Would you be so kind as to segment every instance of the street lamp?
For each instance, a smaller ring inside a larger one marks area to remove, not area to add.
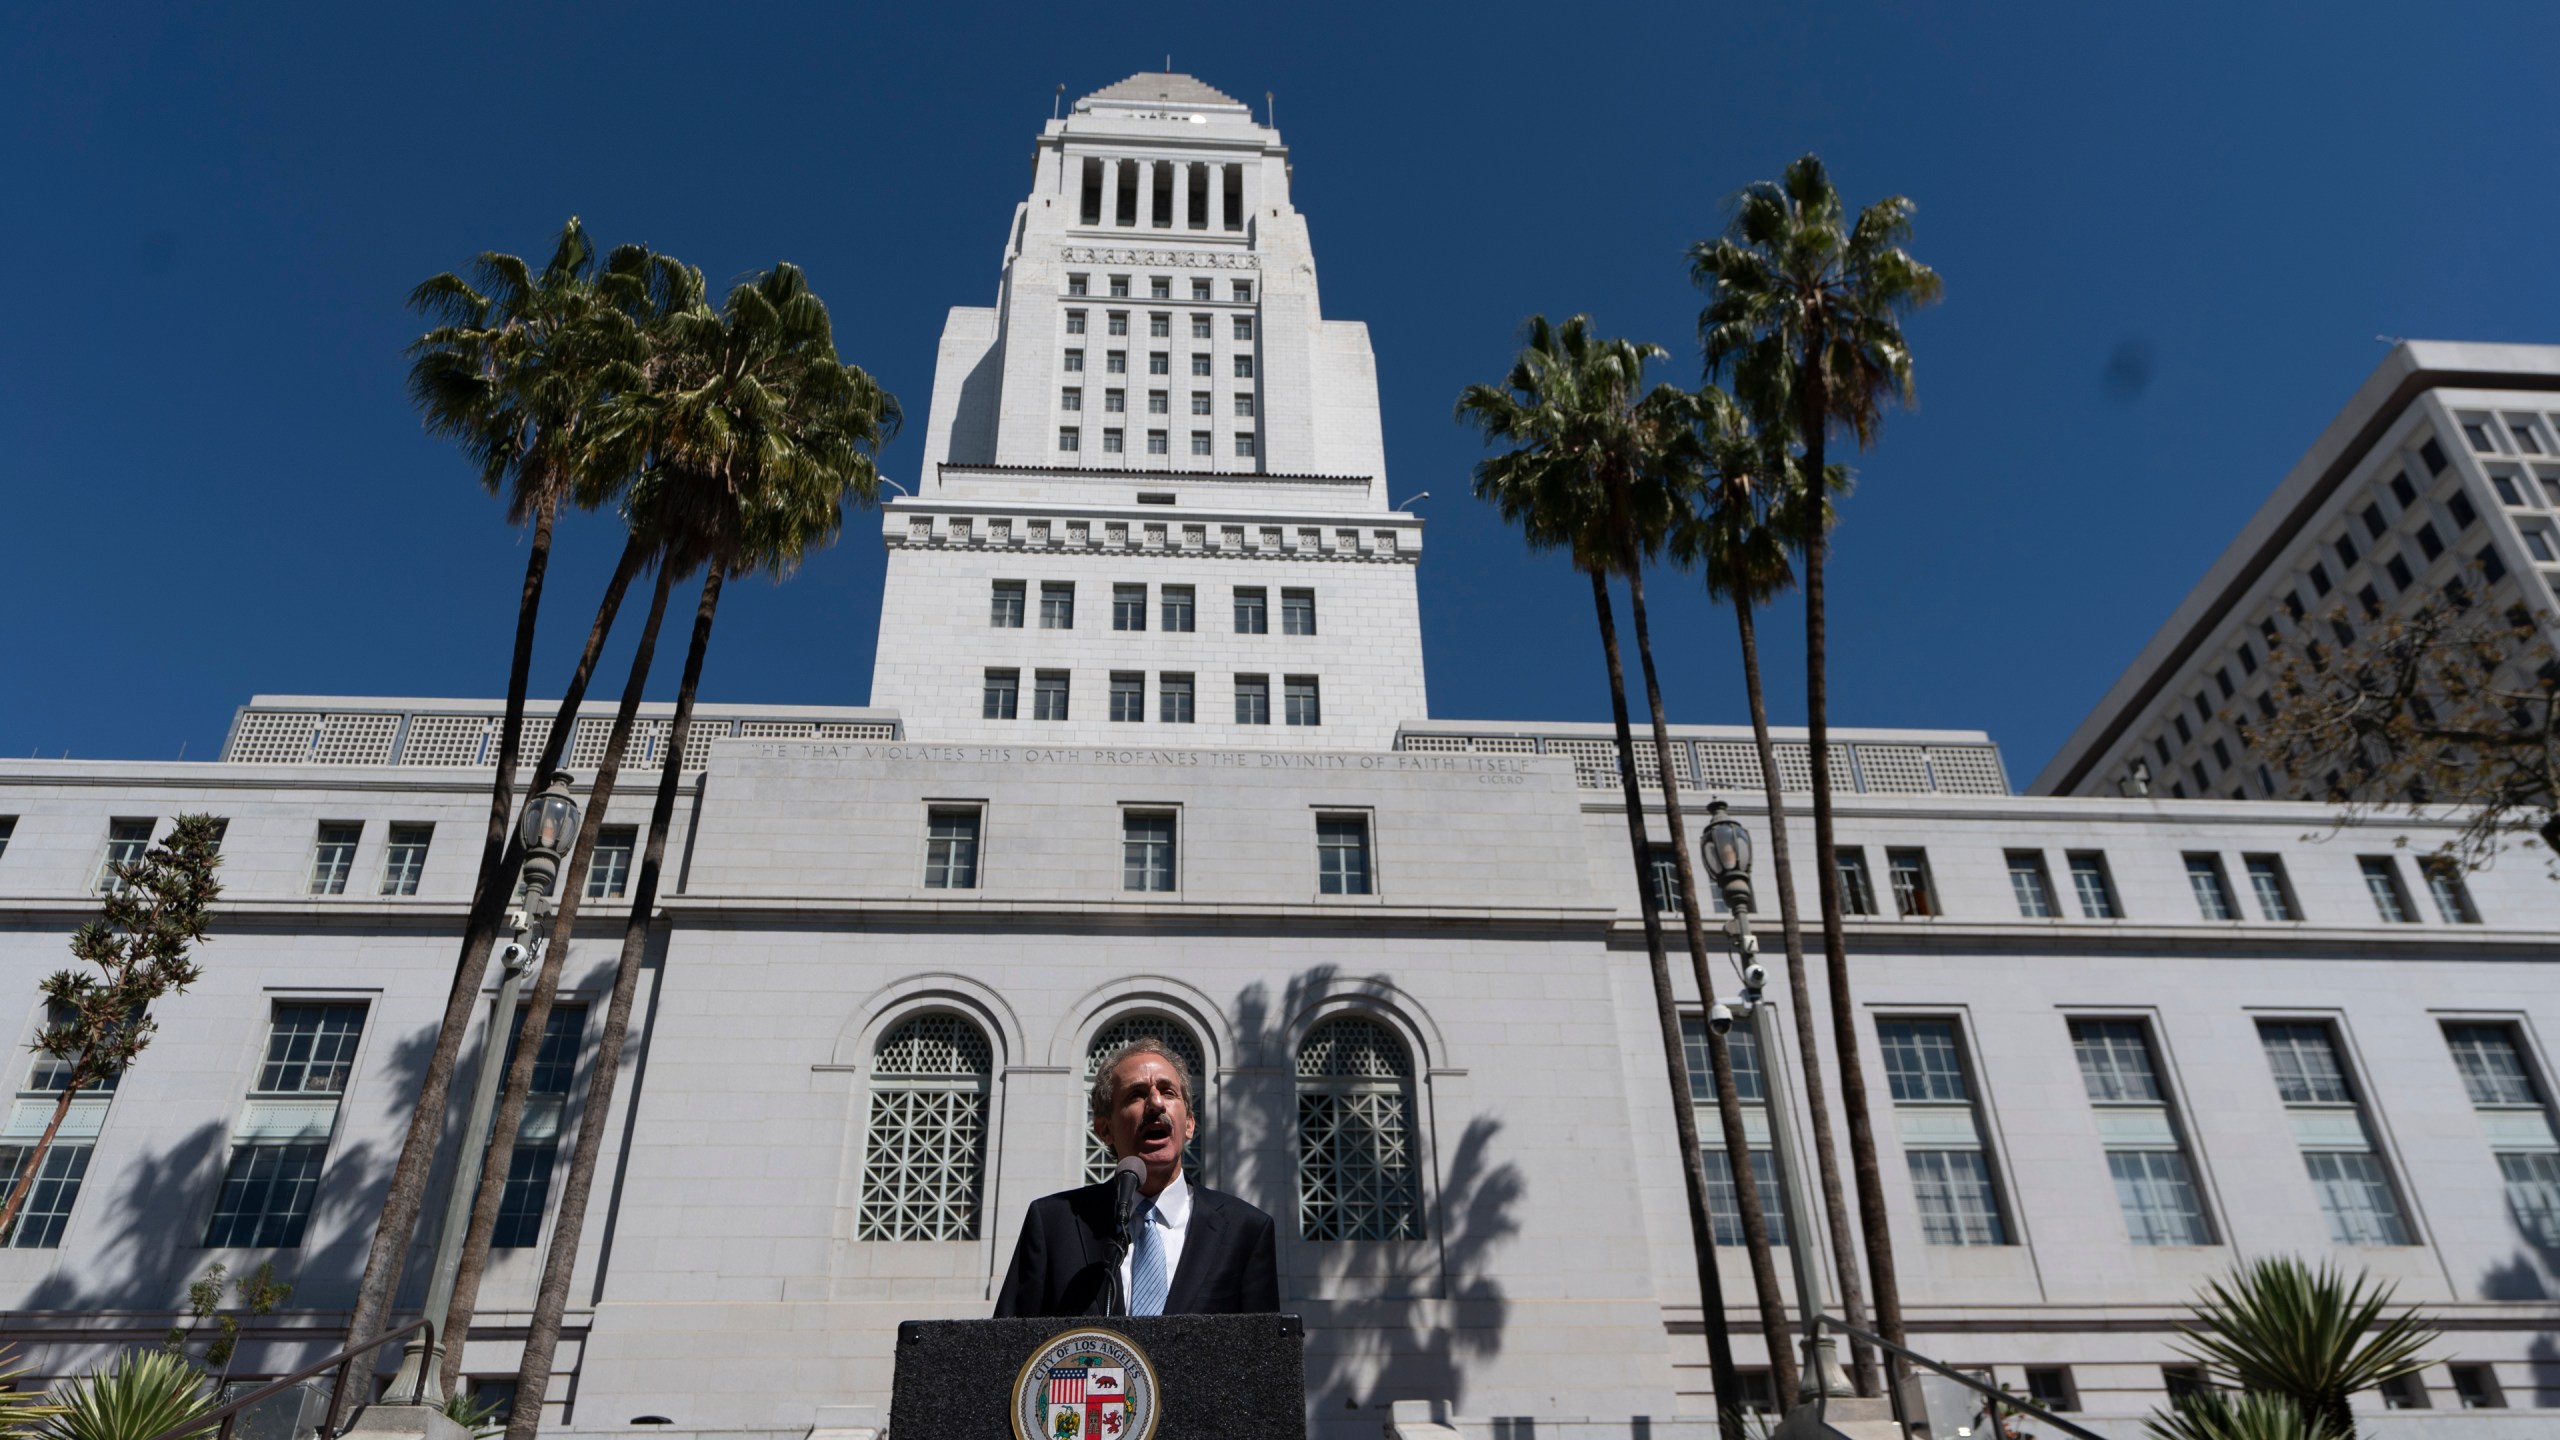
[[[1725,930],[1732,943],[1742,989],[1737,1002],[1721,1002],[1709,997],[1711,1024],[1721,1011],[1725,1017],[1746,1019],[1752,1027],[1770,1118],[1769,1131],[1786,1215],[1791,1263],[1804,1333],[1802,1371],[1805,1387],[1819,1396],[1852,1393],[1832,1356],[1832,1343],[1818,1333],[1825,1295],[1816,1256],[1813,1210],[1805,1189],[1805,1167],[1796,1151],[1791,1095],[1776,1027],[1776,1004],[1762,996],[1767,974],[1757,960],[1758,943],[1750,928],[1753,894],[1750,872],[1754,844],[1747,828],[1731,816],[1725,800],[1712,800],[1699,848],[1710,879],[1723,895],[1730,915]]]
[[[581,823],[581,809],[570,793],[572,775],[556,770],[527,801],[517,829],[523,859],[524,905],[509,912],[514,936],[501,953],[503,969],[437,1246],[424,1312],[433,1323],[406,1343],[399,1372],[386,1393],[392,1403],[442,1408],[441,1373],[444,1348],[461,1340],[444,1333],[487,1147],[523,978],[537,964],[554,906],[553,895],[563,862],[573,845]]]

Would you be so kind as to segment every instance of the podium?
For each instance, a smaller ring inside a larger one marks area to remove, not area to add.
[[[889,1432],[898,1440],[1303,1440],[1307,1433],[1302,1319],[1294,1314],[908,1321],[898,1328]]]

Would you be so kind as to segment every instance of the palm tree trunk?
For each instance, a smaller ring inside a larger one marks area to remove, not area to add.
[[[642,960],[646,951],[698,685],[722,587],[722,567],[716,557],[707,567],[641,863],[605,1021],[578,1124],[571,1165],[564,1182],[534,1313],[527,1329],[514,1404],[506,1428],[506,1440],[533,1440],[539,1429],[603,1137],[607,1126]]]
[[[1765,1213],[1760,1204],[1743,1115],[1726,1038],[1709,1027],[1706,1035],[1720,1124],[1740,1226],[1753,1279],[1774,1390],[1782,1414],[1796,1404],[1797,1379],[1784,1302],[1771,1249]],[[1702,1006],[1714,1002],[1715,983],[1662,698],[1651,650],[1639,555],[1621,522],[1621,565],[1626,573],[1638,651],[1650,709],[1658,777],[1674,854],[1683,923]]]
[[[347,1332],[351,1345],[380,1334],[414,1236],[435,1154],[440,1146],[454,1069],[473,1015],[521,857],[521,844],[509,824],[533,634],[551,540],[555,506],[540,508],[523,593],[493,794],[491,826],[447,1004],[371,1245]],[[558,708],[536,774],[553,769],[574,728],[575,716],[618,605],[645,552],[636,541],[626,546],[568,689]],[[354,1394],[333,1395],[331,1425],[343,1428]]]
[[[1813,793],[1818,890],[1837,1059],[1840,1067],[1843,1103],[1879,1335],[1896,1345],[1906,1343],[1889,1225],[1860,1051],[1856,1013],[1842,921],[1827,724],[1826,529],[1823,500],[1827,482],[1825,452],[1827,408],[1819,365],[1820,336],[1808,346],[1801,420],[1808,484],[1816,488],[1803,544],[1807,627],[1808,735]]]
[[[1780,772],[1776,763],[1762,682],[1752,601],[1739,593],[1734,600],[1747,697],[1765,795],[1770,854],[1779,902],[1793,1021],[1803,1070],[1826,1227],[1834,1253],[1844,1316],[1853,1327],[1868,1329],[1864,1285],[1860,1276],[1837,1159],[1828,1098],[1823,1085],[1818,1033],[1813,1013]],[[1853,1382],[1859,1396],[1875,1396],[1879,1382],[1873,1349],[1863,1342],[1852,1341]],[[1763,1056],[1763,1064],[1777,1063],[1774,1057]]]
[[[1723,1440],[1744,1440],[1739,1379],[1734,1363],[1708,1203],[1704,1170],[1678,1012],[1661,926],[1651,899],[1651,866],[1640,792],[1633,763],[1632,736],[1613,612],[1602,569],[1589,571],[1610,688],[1622,786],[1641,915],[1657,1009],[1700,1285],[1702,1320]]]
[[[44,1131],[22,1164],[19,1176],[11,1190],[4,1207],[0,1207],[0,1245],[9,1244],[11,1227],[32,1187],[44,1158],[53,1144],[78,1092],[78,1087],[66,1084]]]
[[[528,1004],[520,1014],[519,1040],[510,1060],[473,1209],[452,1302],[438,1332],[447,1337],[442,1374],[443,1393],[453,1394],[463,1366],[464,1346],[506,1188],[534,1068],[566,960],[584,892],[584,882],[638,712],[670,590],[672,575],[661,565],[626,684],[571,853],[557,878],[559,894],[541,967]]]

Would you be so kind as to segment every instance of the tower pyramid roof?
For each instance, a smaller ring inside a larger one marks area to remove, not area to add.
[[[1084,101],[1155,102],[1190,105],[1220,105],[1241,107],[1242,103],[1190,75],[1172,72],[1140,72],[1086,96]]]

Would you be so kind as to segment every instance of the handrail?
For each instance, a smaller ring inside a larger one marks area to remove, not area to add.
[[[1990,1399],[1998,1406],[2020,1411],[2056,1427],[2079,1440],[2108,1440],[2094,1432],[2073,1423],[2031,1402],[2023,1400],[1900,1345],[1851,1326],[1835,1317],[1819,1316],[1819,1323],[1834,1326],[1853,1337],[1874,1345],[1954,1381]],[[1894,1407],[1899,1412],[1902,1407],[1901,1386],[1894,1385]],[[1997,1409],[1993,1413],[1996,1431]]]
[[[364,1344],[349,1346],[307,1368],[266,1385],[199,1418],[192,1419],[154,1435],[149,1440],[180,1440],[184,1437],[200,1436],[218,1420],[217,1440],[231,1440],[235,1417],[250,1406],[314,1377],[334,1365],[338,1367],[331,1395],[332,1410],[343,1391],[354,1359],[419,1330],[427,1329],[432,1343],[432,1322],[424,1317],[382,1333]]]

